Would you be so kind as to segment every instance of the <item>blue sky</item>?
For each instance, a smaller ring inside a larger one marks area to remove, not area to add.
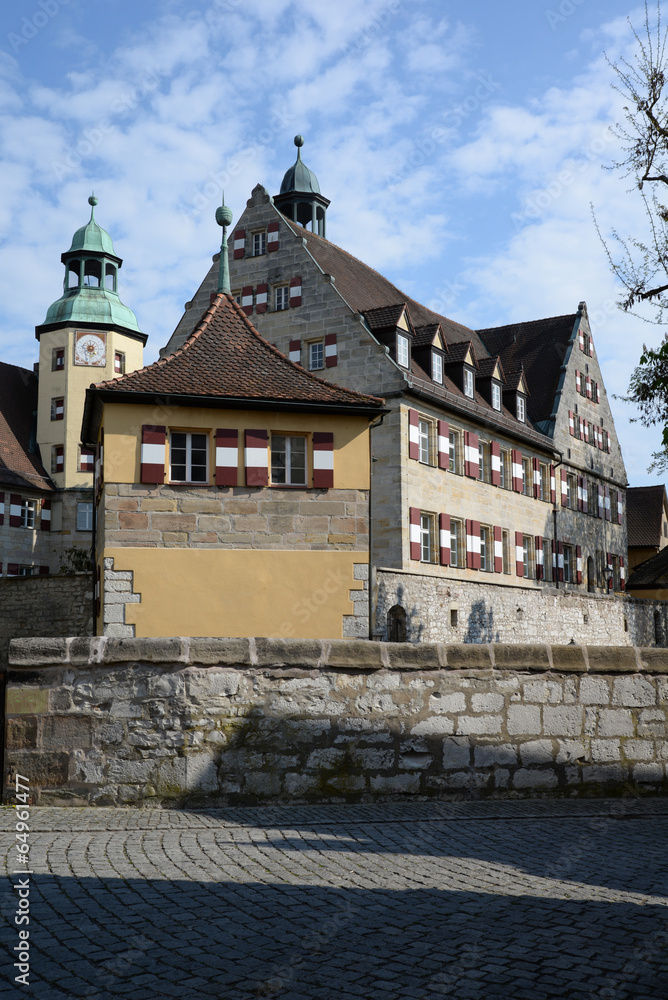
[[[614,59],[632,50],[627,15],[640,27],[643,10],[615,0],[348,0],[327,4],[304,0],[25,0],[3,7],[0,25],[0,358],[30,368],[37,355],[34,329],[62,288],[61,254],[88,214],[87,198],[93,188],[100,201],[96,214],[124,260],[119,291],[150,337],[145,360],[154,360],[202,278],[220,239],[214,216],[222,186],[236,217],[257,181],[275,193],[294,158],[293,135],[305,134],[304,161],[315,171],[330,204],[327,237],[391,277],[403,290],[469,326],[478,328],[572,312],[586,299],[608,393],[623,393],[644,342],[659,343],[660,331],[616,309],[619,293],[590,218],[592,202],[604,231],[634,232],[639,214],[627,180],[606,169],[620,152],[608,127],[622,115],[604,53]],[[631,484],[657,482],[645,472],[660,435],[628,422],[634,411],[615,399],[611,402]]]

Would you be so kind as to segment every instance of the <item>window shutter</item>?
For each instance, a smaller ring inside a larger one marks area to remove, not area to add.
[[[591,380],[589,376],[586,376],[585,383],[586,393],[586,397],[590,399],[592,398],[592,393]]]
[[[301,364],[301,340],[291,340],[289,343],[289,360],[297,364]]]
[[[579,346],[580,350],[584,352],[585,350],[584,338],[584,334],[582,330],[580,330],[579,333]]]
[[[566,470],[562,469],[561,472],[561,506],[568,506],[567,478],[567,474]]]
[[[575,374],[576,378],[576,391],[581,394],[581,374],[579,370],[576,370]]]
[[[302,281],[301,277],[293,277],[290,281],[289,303],[291,308],[301,306],[302,302]]]
[[[607,453],[610,453],[611,449],[611,438],[609,432],[606,431],[605,434],[606,438],[606,442],[605,449]]]
[[[583,581],[583,569],[582,550],[580,545],[576,545],[576,583],[580,585]]]
[[[535,536],[535,549],[536,571],[536,580],[544,579],[544,553],[543,536]]]
[[[600,387],[598,382],[594,382],[594,399],[596,403],[600,403]]]
[[[594,352],[593,345],[593,340],[590,333],[589,340],[589,357],[593,357]]]
[[[524,576],[523,538],[522,532],[516,531],[515,533],[516,567],[516,574],[519,578]]]
[[[569,410],[568,412],[569,424],[569,432],[570,436],[575,436],[575,426],[574,415],[573,411]]]
[[[328,368],[337,366],[338,362],[337,343],[337,334],[326,334],[324,339],[325,349],[325,366]]]
[[[12,494],[10,496],[10,508],[9,525],[12,527],[21,527],[21,515],[22,499],[20,495]]]
[[[621,491],[617,491],[617,520],[619,524],[623,524],[623,495]]]
[[[217,429],[215,444],[215,485],[220,486],[238,486],[238,429]]]
[[[42,498],[41,507],[41,512],[40,527],[42,531],[50,531],[51,525],[51,497]]]
[[[466,519],[466,529],[467,537],[466,541],[467,553],[467,568],[474,569],[480,569],[480,522]]]
[[[605,486],[604,491],[604,498],[605,520],[611,521],[611,512],[610,493],[609,486]]]
[[[584,513],[589,513],[588,506],[588,480],[586,477],[582,477],[583,501],[583,506],[582,508]]]
[[[328,489],[334,487],[334,448],[332,432],[313,432],[313,487]]]
[[[480,468],[479,467],[479,440],[478,435],[473,432],[465,431],[464,436],[465,466],[465,475],[471,478],[479,479]]]
[[[597,506],[597,516],[603,518],[605,511],[605,504],[604,497],[603,488],[601,484],[597,484],[598,503]]]
[[[494,526],[493,530],[494,542],[494,573],[503,573],[503,551],[502,528],[499,526]]]
[[[626,577],[624,556],[619,556],[620,578],[620,586],[621,590],[625,590],[625,577]]]
[[[585,441],[585,442],[589,443],[590,437],[590,426],[588,421],[584,420],[585,421],[581,421],[581,425],[583,433],[581,435]]]
[[[267,229],[267,252],[274,252],[278,250],[279,242],[278,244],[279,221],[273,221],[268,224]]]
[[[80,471],[88,473],[94,472],[95,452],[90,449],[82,447],[80,455]]]
[[[533,476],[533,494],[534,498],[540,498],[540,493],[541,480],[540,477],[540,462],[538,458],[534,457],[532,460]]]
[[[584,509],[584,499],[583,495],[584,491],[583,486],[584,480],[582,476],[578,476],[577,479],[578,503],[578,510],[583,513]]]
[[[607,562],[606,569],[609,576],[608,591],[613,590],[614,585],[613,570],[613,555],[609,551],[606,555]]]
[[[151,425],[142,425],[141,461],[141,472],[140,479],[141,483],[157,484],[164,483],[165,469],[165,452],[166,430],[165,426]]]
[[[245,253],[245,229],[240,229],[234,232],[234,254],[233,252],[234,259],[239,259],[244,257]]]
[[[523,488],[522,473],[522,452],[513,448],[512,453],[512,486],[514,491],[521,493]]]
[[[556,470],[554,465],[550,465],[550,497],[552,504],[556,503]]]
[[[419,415],[417,411],[413,409],[409,409],[409,459],[414,460],[419,460]]]
[[[438,467],[446,471],[449,467],[449,425],[446,421],[439,420],[437,429],[438,435]]]
[[[409,519],[410,523],[409,527],[410,551],[410,559],[416,561],[420,561],[421,555],[420,530],[420,513],[419,508],[409,507]]]
[[[4,525],[4,512],[5,496],[4,492],[0,492],[0,525]]]
[[[559,541],[555,544],[557,544],[557,564],[558,580],[563,583],[564,575],[564,546],[563,542]]]
[[[7,568],[7,576],[19,576],[19,564],[13,563],[8,563]]]
[[[56,473],[62,473],[64,469],[64,446],[59,446],[55,448],[56,458]]]
[[[439,532],[440,562],[442,566],[450,566],[450,515],[442,513],[439,516]]]
[[[268,432],[264,430],[245,430],[245,446],[244,457],[246,486],[268,486]]]
[[[500,486],[501,478],[501,451],[499,442],[491,442],[490,448],[491,456],[491,483],[495,486]]]
[[[268,290],[268,285],[266,284],[258,284],[256,291],[256,312],[259,314],[267,312]]]
[[[251,315],[253,312],[253,286],[243,286],[241,294],[241,308],[247,315]]]
[[[48,575],[49,573],[49,567],[44,565],[40,565],[39,568],[39,575]]]
[[[104,479],[104,467],[103,463],[104,453],[104,429],[101,427],[99,441],[96,446],[95,459],[94,491],[96,500],[98,499],[102,490]]]

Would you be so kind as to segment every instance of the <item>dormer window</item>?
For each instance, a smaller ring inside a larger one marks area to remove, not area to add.
[[[518,420],[525,423],[526,409],[526,401],[524,396],[518,394],[516,398],[516,415]]]
[[[439,384],[443,384],[443,358],[439,353],[432,351],[432,379]]]
[[[492,382],[491,387],[491,394],[492,406],[495,410],[500,411],[501,409],[501,387],[497,382]]]
[[[398,364],[405,368],[409,368],[409,342],[407,336],[398,333],[396,337],[396,346],[397,360]]]
[[[464,368],[463,373],[463,390],[466,397],[473,399],[474,397],[474,378],[473,371],[467,368]]]

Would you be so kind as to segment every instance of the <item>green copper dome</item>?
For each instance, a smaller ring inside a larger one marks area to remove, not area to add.
[[[91,217],[88,223],[76,231],[72,239],[72,243],[68,252],[94,252],[108,254],[115,257],[114,247],[110,235],[98,225],[94,218],[94,209],[99,200],[92,194],[88,200],[91,207]]]
[[[320,194],[320,187],[316,175],[301,161],[301,148],[305,142],[301,135],[296,135],[294,141],[297,148],[297,159],[294,165],[285,173],[280,190],[280,195],[292,192],[314,193]]]
[[[43,325],[71,323],[83,325],[94,323],[114,327],[121,327],[137,333],[141,332],[134,312],[120,301],[118,294],[103,288],[89,288],[77,289],[69,289],[48,309]]]

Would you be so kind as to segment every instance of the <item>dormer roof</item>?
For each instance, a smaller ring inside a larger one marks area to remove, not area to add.
[[[430,347],[435,347],[448,352],[448,346],[444,338],[442,328],[440,323],[432,323],[416,328],[413,343],[413,348],[416,349]]]
[[[481,358],[478,363],[478,367],[477,378],[493,378],[502,383],[505,382],[505,376],[501,362],[498,357]]]
[[[458,364],[467,364],[475,368],[479,367],[472,341],[463,341],[461,342],[448,345],[448,353],[446,361],[447,365]]]
[[[412,335],[414,331],[409,312],[405,302],[403,302],[364,311],[364,317],[371,331],[377,331],[400,328]]]
[[[524,370],[525,369],[521,368],[520,369],[506,372],[506,379],[504,391],[512,391],[521,393],[528,396],[530,395]]]

